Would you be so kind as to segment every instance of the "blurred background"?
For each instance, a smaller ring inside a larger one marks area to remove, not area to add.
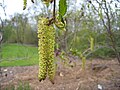
[[[86,0],[67,0],[67,12],[65,16],[64,17],[66,21],[66,26],[64,31],[59,29],[60,28],[55,28],[56,30],[56,53],[61,52],[69,53],[75,56],[76,56],[80,55],[77,53],[84,53],[87,49],[87,52],[89,52],[86,56],[86,58],[100,58],[104,59],[109,58],[115,58],[115,52],[120,55],[120,1],[118,0]],[[41,16],[51,16],[52,14],[52,4],[51,4],[48,9],[41,1],[42,0],[35,0],[34,4],[32,3],[28,0],[27,5],[28,3],[26,10],[23,10],[23,0],[0,0],[0,33],[1,37],[0,46],[0,66],[14,66],[19,64],[20,65],[29,65],[38,64],[38,59],[37,48],[38,44],[37,31],[37,27],[38,17]],[[90,51],[88,50],[91,46],[91,41],[93,44],[94,50]],[[58,11],[58,0],[56,7]],[[25,61],[29,59],[29,63]],[[11,61],[11,63],[8,62]],[[93,41],[90,40],[92,39]]]

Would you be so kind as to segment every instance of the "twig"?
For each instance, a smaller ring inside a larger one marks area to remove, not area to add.
[[[54,23],[56,18],[55,14],[55,10],[56,4],[56,0],[54,0],[53,9],[53,17]]]

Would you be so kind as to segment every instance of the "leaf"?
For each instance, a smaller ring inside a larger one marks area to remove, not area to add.
[[[59,17],[63,17],[67,11],[67,5],[66,0],[60,0],[59,3]]]

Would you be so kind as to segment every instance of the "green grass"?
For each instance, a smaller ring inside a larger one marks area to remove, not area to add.
[[[0,62],[0,66],[26,66],[38,64],[38,51],[37,47],[30,46],[18,44],[3,44],[2,47],[2,52],[0,52],[1,53],[1,57],[0,60],[3,60]]]

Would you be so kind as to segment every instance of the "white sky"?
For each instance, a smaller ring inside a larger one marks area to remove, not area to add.
[[[7,16],[8,17],[5,17],[3,9],[0,7],[0,15],[2,19],[9,18],[9,16],[14,14],[15,13],[26,13],[24,12],[28,9],[24,10],[23,9],[23,0],[4,0],[4,4],[5,6],[6,4],[6,11],[5,9]],[[31,0],[26,0],[28,1],[27,6],[27,8],[31,6],[32,6],[32,4]],[[3,0],[0,0],[0,4],[1,2],[2,4]],[[76,2],[80,2],[80,0],[76,0]]]
[[[5,17],[3,9],[0,7],[0,16],[2,19],[9,18],[10,15],[14,15],[16,13],[23,13],[27,12],[27,9],[25,10],[23,10],[23,0],[4,0],[4,4],[5,6],[6,4],[6,11],[5,9],[7,16],[8,17]],[[30,7],[32,7],[33,4],[32,4],[31,0],[26,0],[28,1],[27,6],[27,8]],[[85,1],[83,0],[76,0],[77,4],[75,5],[79,6],[79,4],[81,1]],[[0,0],[0,4],[1,2],[2,4],[3,0]]]
[[[7,19],[10,15],[13,15],[15,13],[23,13],[27,10],[23,10],[23,0],[4,0],[4,5],[6,5],[6,10],[5,10],[7,15]],[[0,15],[2,18],[6,18],[4,14],[4,12],[2,8],[0,6]],[[29,7],[32,3],[31,4],[30,0],[28,0],[29,3],[28,4]],[[1,4],[3,0],[0,0],[0,2]]]

